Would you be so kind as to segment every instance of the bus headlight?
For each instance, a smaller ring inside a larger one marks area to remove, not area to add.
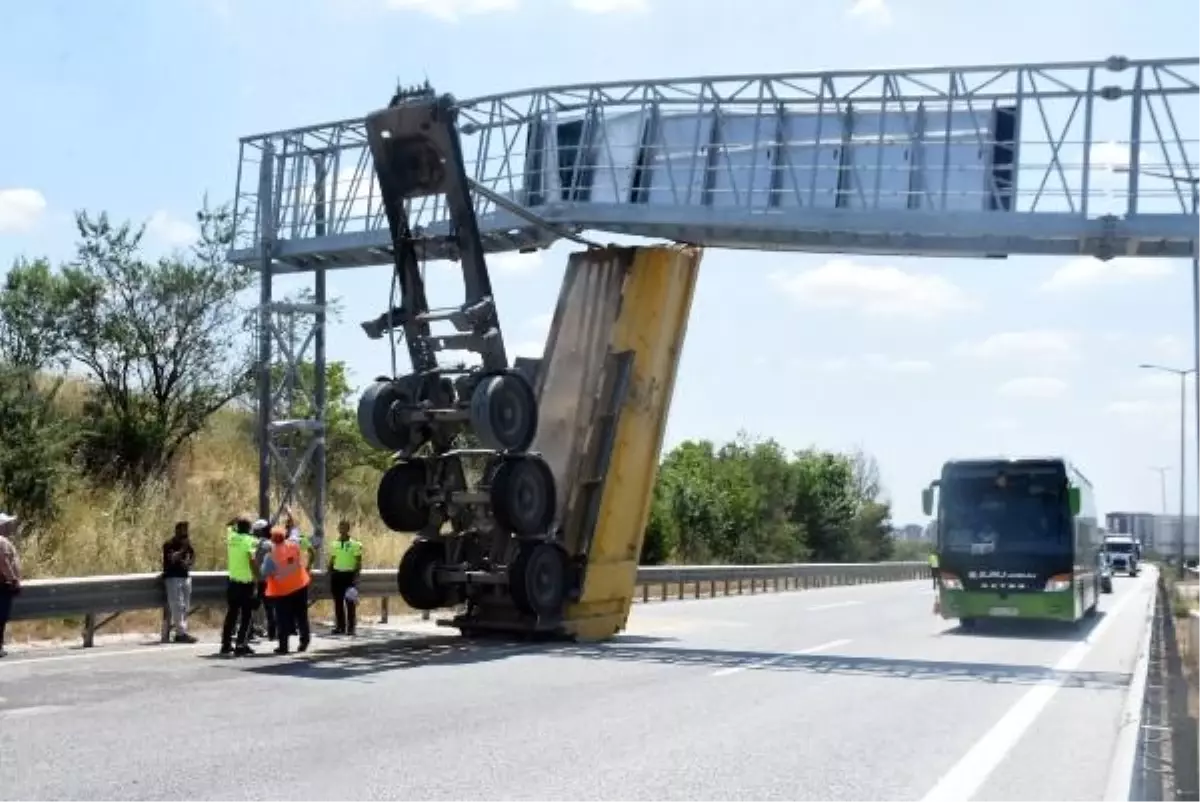
[[[1069,590],[1072,584],[1072,575],[1068,573],[1052,576],[1046,583],[1044,589],[1047,592],[1059,592]]]
[[[941,576],[941,585],[943,590],[949,590],[960,591],[964,589],[961,581],[956,575],[944,573]]]

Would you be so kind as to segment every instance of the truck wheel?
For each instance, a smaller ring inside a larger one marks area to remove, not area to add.
[[[401,558],[398,570],[397,583],[400,596],[410,608],[423,611],[452,606],[455,601],[453,589],[439,582],[435,570],[445,561],[445,548],[442,542],[424,538],[418,538],[412,542]]]
[[[540,617],[559,615],[565,602],[568,588],[568,562],[566,554],[557,544],[537,541],[526,541],[520,544],[517,555],[509,569],[509,591],[517,607],[525,614]]]

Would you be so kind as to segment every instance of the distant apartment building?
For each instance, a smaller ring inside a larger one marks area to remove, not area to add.
[[[1181,528],[1179,515],[1172,516],[1156,516],[1152,551],[1166,557],[1174,556],[1178,553],[1181,530],[1184,538],[1184,554],[1186,558],[1195,558],[1200,556],[1200,538],[1198,538],[1198,520],[1196,515],[1185,516]]]
[[[896,540],[903,541],[920,541],[924,539],[925,528],[919,525],[913,524],[909,524],[893,529],[893,536]]]
[[[1183,529],[1185,557],[1192,558],[1200,556],[1200,522],[1195,515],[1185,516],[1182,528],[1179,515],[1159,515],[1141,512],[1113,512],[1106,515],[1106,529],[1110,533],[1132,534],[1142,545],[1145,550],[1167,557],[1172,557],[1178,553],[1180,533]]]

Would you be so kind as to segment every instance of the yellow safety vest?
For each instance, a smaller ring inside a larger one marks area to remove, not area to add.
[[[357,569],[358,559],[362,556],[363,548],[362,543],[353,539],[343,541],[339,540],[334,547],[333,560],[333,570],[341,572],[351,572]]]

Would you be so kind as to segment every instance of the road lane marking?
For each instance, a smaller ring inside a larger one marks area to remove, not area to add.
[[[10,659],[0,662],[0,669],[43,663],[93,659],[141,654],[146,655],[163,655],[206,648],[211,649],[215,647],[213,643],[202,644],[168,644],[169,648],[156,649],[157,644],[131,649],[78,653],[40,657]]]
[[[1037,685],[1025,694],[938,782],[923,798],[922,802],[962,802],[973,797],[1012,750],[1066,681],[1062,674],[1072,671],[1079,666],[1131,599],[1144,599],[1145,580],[1138,587],[1123,595],[1083,641],[1075,644],[1050,670],[1056,679]]]
[[[853,601],[846,601],[830,603],[804,608],[807,611],[818,611],[864,604],[864,602],[860,600],[855,600]]]
[[[778,655],[769,659],[732,667],[721,669],[712,673],[713,677],[727,676],[747,670],[763,668],[772,665],[789,658],[811,654],[839,647],[850,643],[850,639],[838,639],[801,650]]]

